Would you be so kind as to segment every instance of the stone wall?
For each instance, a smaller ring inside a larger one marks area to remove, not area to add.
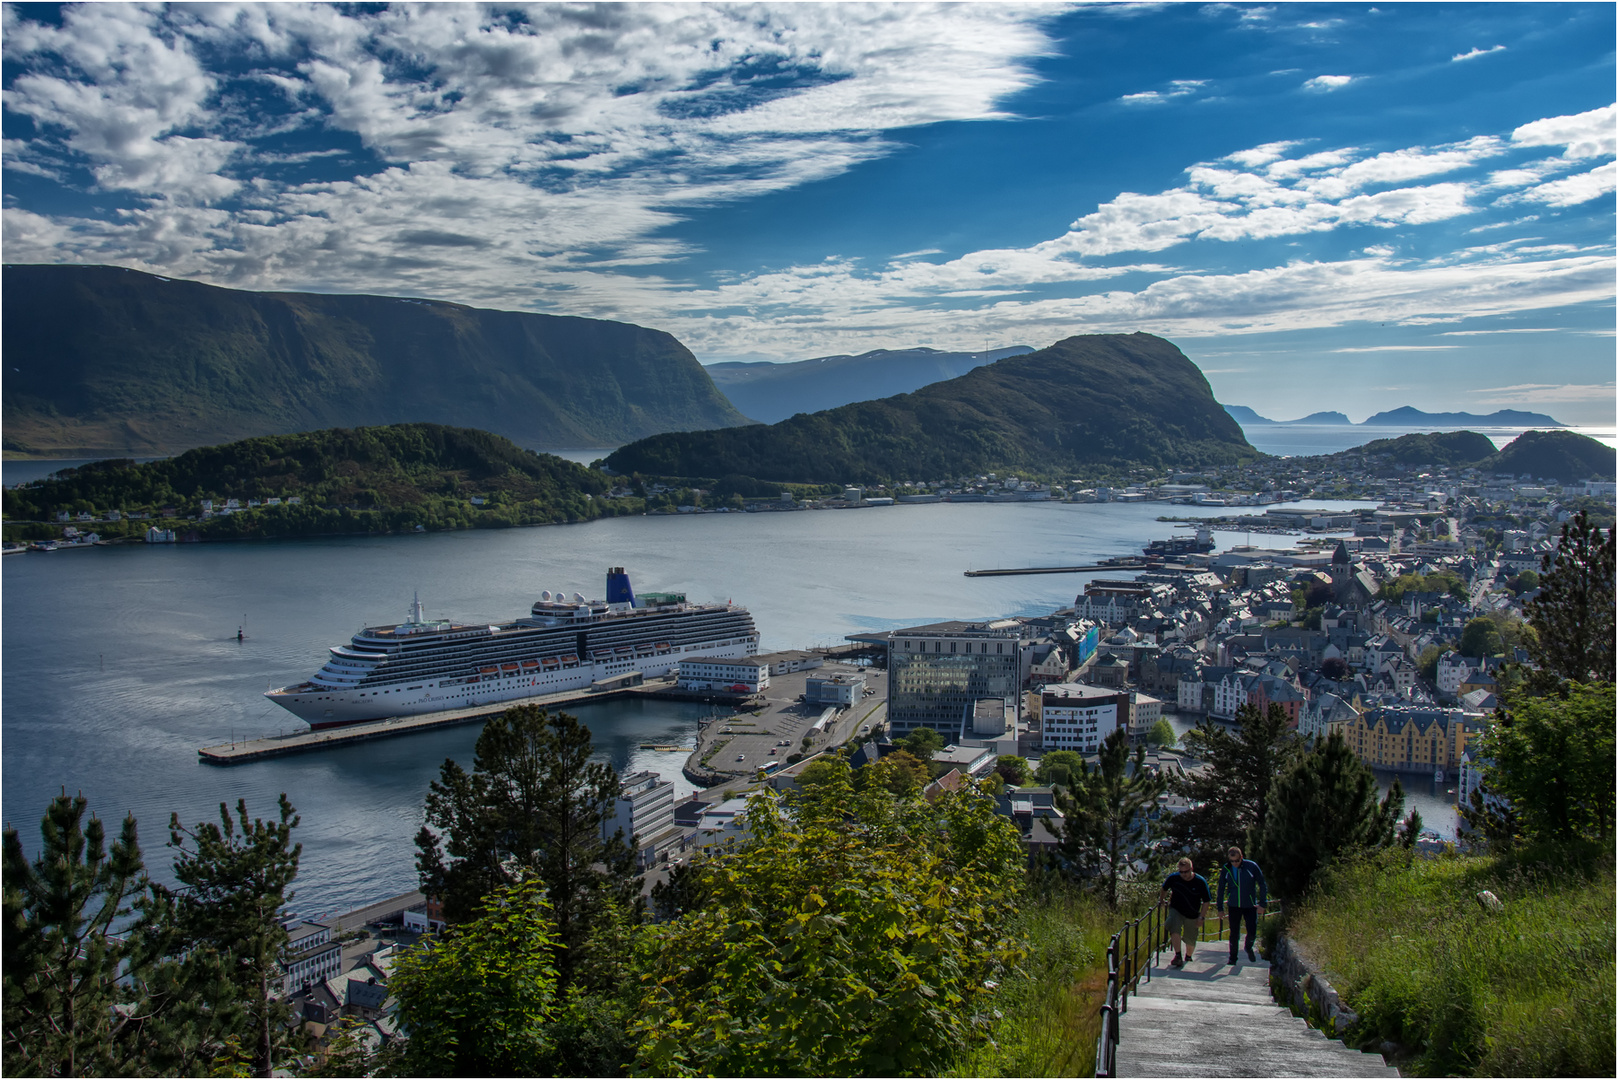
[[[1282,935],[1270,953],[1272,991],[1278,1001],[1315,1024],[1331,1037],[1343,1038],[1352,1045],[1351,1029],[1359,1023],[1359,1015],[1343,1004],[1338,994],[1318,969],[1304,957],[1288,937]]]

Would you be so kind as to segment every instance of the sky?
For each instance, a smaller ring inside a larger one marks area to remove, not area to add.
[[[1043,346],[1076,334],[1150,332],[1172,340],[1203,369],[1218,399],[1282,420],[1329,408],[1354,418],[1406,404],[1429,410],[1535,409],[1577,426],[1615,424],[1615,8],[1614,4],[1066,4],[6,5],[4,7],[1,242],[5,261],[118,265],[237,288],[410,295],[496,308],[624,320],[673,332],[703,362],[801,359],[881,348]]]

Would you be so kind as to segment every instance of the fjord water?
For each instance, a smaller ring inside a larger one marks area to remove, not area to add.
[[[413,844],[427,787],[447,757],[469,766],[478,728],[468,726],[229,768],[199,764],[198,747],[303,727],[260,695],[265,688],[305,679],[361,626],[402,621],[416,589],[429,616],[495,622],[522,616],[543,589],[601,595],[607,566],[625,565],[640,591],[684,591],[695,601],[734,600],[752,610],[766,650],[839,643],[848,633],[948,619],[1044,613],[1069,604],[1090,575],[965,578],[971,568],[1078,564],[1137,552],[1145,541],[1174,534],[1159,513],[1196,514],[1193,507],[1103,504],[942,504],[839,511],[625,518],[571,526],[382,537],[106,548],[3,558],[3,814],[33,850],[40,817],[51,795],[81,790],[103,820],[136,814],[149,863],[161,874],[169,866],[165,828],[172,811],[188,824],[215,817],[219,802],[245,798],[251,813],[268,815],[283,790],[302,816],[303,864],[295,907],[305,914],[337,911],[414,887]],[[690,790],[679,773],[684,754],[639,750],[640,743],[690,743],[705,706],[635,701],[578,708],[602,757],[620,770],[652,768]],[[1429,827],[1448,832],[1453,819],[1437,796],[1418,802]]]

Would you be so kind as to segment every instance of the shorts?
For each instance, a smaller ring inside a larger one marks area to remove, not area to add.
[[[1200,921],[1197,917],[1187,916],[1171,906],[1168,910],[1166,923],[1169,933],[1180,933],[1185,945],[1196,945]]]

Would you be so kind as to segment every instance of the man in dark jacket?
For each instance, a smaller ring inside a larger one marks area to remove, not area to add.
[[[1161,901],[1169,905],[1166,920],[1174,953],[1170,966],[1178,968],[1192,959],[1200,928],[1211,898],[1206,880],[1195,873],[1192,861],[1188,858],[1181,858],[1178,864],[1178,872],[1167,879],[1162,888]],[[1182,935],[1185,943],[1184,960],[1181,955]]]
[[[1230,930],[1228,963],[1236,964],[1240,923],[1245,921],[1247,934],[1245,952],[1249,961],[1257,961],[1254,946],[1256,932],[1257,916],[1264,913],[1266,906],[1266,882],[1262,871],[1255,861],[1244,859],[1240,847],[1232,846],[1227,851],[1228,861],[1219,874],[1216,907],[1228,912]],[[1228,909],[1226,905],[1227,887],[1231,891]]]

